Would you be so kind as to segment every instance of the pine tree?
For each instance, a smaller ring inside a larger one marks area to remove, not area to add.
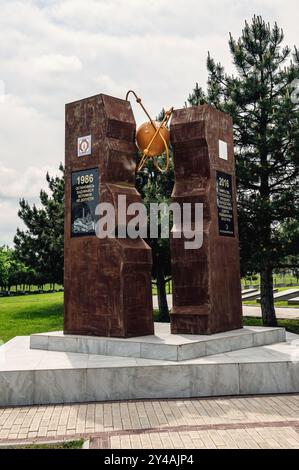
[[[40,195],[41,207],[39,208],[34,204],[31,208],[28,202],[23,199],[20,200],[20,208],[18,215],[23,221],[27,229],[22,231],[18,228],[14,239],[16,255],[18,259],[34,270],[39,281],[39,285],[47,282],[63,284],[63,249],[64,219],[64,176],[51,177],[47,173],[46,178],[51,193],[50,197],[46,191],[41,190]],[[65,172],[61,164],[60,171]]]
[[[234,123],[234,131],[236,162],[242,274],[261,273],[261,301],[263,324],[275,326],[277,323],[275,313],[273,295],[273,269],[279,267],[290,254],[298,254],[298,219],[299,211],[298,190],[299,168],[299,115],[296,82],[299,77],[299,55],[295,47],[293,51],[287,46],[283,47],[284,33],[276,24],[272,27],[259,16],[254,16],[250,25],[246,22],[240,38],[236,40],[230,35],[229,43],[230,51],[238,75],[227,75],[220,63],[216,63],[209,55],[207,59],[208,81],[206,94],[197,86],[188,99],[189,105],[197,105],[206,102],[231,115]]]
[[[190,94],[189,95],[187,100],[189,104],[190,104],[193,106],[198,106],[207,103],[207,99],[205,94],[202,88],[200,87],[199,86],[197,82],[196,83],[195,88],[194,88],[192,93]],[[187,107],[187,103],[185,103],[186,108]]]

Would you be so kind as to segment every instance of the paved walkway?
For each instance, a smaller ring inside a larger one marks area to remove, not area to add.
[[[266,396],[227,398],[172,400],[153,400],[47,406],[0,408],[0,444],[72,439],[83,437],[90,440],[90,448],[134,448],[172,448],[176,449],[189,448],[299,448],[299,394]]]
[[[275,308],[276,316],[278,319],[299,319],[299,308],[283,307],[277,307]],[[261,317],[261,307],[257,306],[253,306],[243,305],[243,316]]]
[[[284,319],[299,319],[299,308],[283,307],[276,307],[275,309],[277,318]],[[255,306],[243,305],[243,316],[261,317],[261,306]],[[171,308],[172,306],[172,295],[168,293],[167,297],[168,303],[168,307]],[[158,301],[157,296],[153,296],[153,307],[158,309]]]

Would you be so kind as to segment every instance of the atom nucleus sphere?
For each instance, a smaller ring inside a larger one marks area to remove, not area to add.
[[[147,158],[153,158],[154,166],[161,172],[166,172],[169,167],[169,150],[170,136],[168,128],[166,126],[173,112],[173,108],[165,112],[164,116],[161,122],[155,121],[151,118],[149,114],[143,105],[140,99],[133,90],[128,90],[126,97],[127,101],[130,93],[134,95],[138,104],[139,104],[149,119],[149,121],[142,124],[138,129],[136,133],[136,143],[138,148],[142,154],[136,171],[140,171],[144,167]],[[163,156],[164,152],[166,160],[165,167],[161,168],[157,159],[159,156]]]
[[[159,133],[155,133],[159,127],[160,123],[156,121],[143,123],[138,129],[136,135],[136,139],[137,145],[140,151],[143,152],[148,148],[147,157],[156,157],[161,155],[165,150],[165,146],[164,141],[165,141],[169,147],[169,130],[164,126],[161,127]],[[149,145],[155,135],[155,138],[150,146]],[[161,135],[163,136],[164,140],[162,138]]]

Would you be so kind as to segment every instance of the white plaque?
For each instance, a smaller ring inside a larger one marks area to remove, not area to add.
[[[225,141],[219,140],[219,158],[221,158],[225,160],[228,160],[228,156],[227,143]]]
[[[77,141],[77,156],[79,157],[89,155],[91,155],[91,135],[86,135],[88,136],[79,137]]]

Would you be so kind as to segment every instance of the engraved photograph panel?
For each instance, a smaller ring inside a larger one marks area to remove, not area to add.
[[[99,203],[99,172],[97,168],[91,169],[72,172],[71,209],[72,214],[71,221],[71,237],[86,236],[90,236],[95,235],[95,225],[97,221],[97,217],[95,214],[96,207]]]

